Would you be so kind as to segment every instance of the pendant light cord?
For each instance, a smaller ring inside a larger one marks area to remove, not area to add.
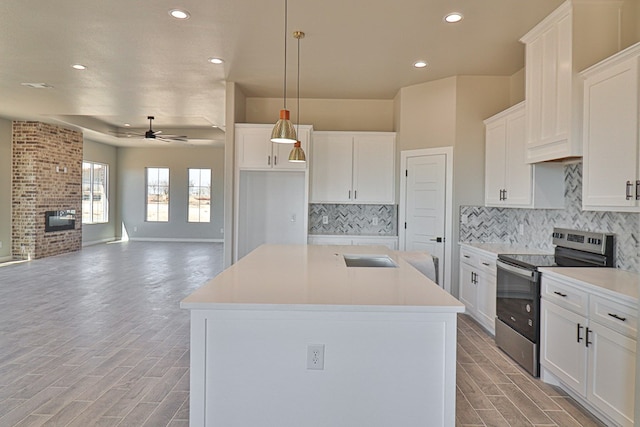
[[[300,113],[300,38],[302,37],[297,37],[297,96],[298,100],[297,105],[297,127],[296,131],[299,136]]]
[[[287,0],[285,0],[285,17],[284,22],[285,20],[284,33],[284,67],[283,98],[284,108],[286,111],[286,94],[287,90],[286,86],[287,68],[286,66],[287,62],[287,46],[288,24],[288,4]]]

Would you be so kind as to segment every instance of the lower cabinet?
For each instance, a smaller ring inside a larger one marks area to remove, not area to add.
[[[462,245],[460,251],[459,300],[465,304],[467,314],[469,314],[483,326],[492,334],[495,334],[496,298],[496,256],[491,256],[487,255],[483,252],[475,250],[471,247]]]
[[[617,424],[624,426],[633,426],[634,412],[636,349],[635,335],[619,333],[613,328],[624,331],[635,319],[635,307],[624,305],[612,300],[608,306],[617,308],[608,312],[606,321],[620,322],[623,328],[618,328],[614,323],[612,327],[599,321],[597,306],[592,300],[608,302],[601,296],[591,295],[586,291],[555,280],[545,279],[543,273],[542,286],[541,325],[541,346],[540,361],[542,368],[557,378],[560,382],[583,398],[587,404],[592,406]],[[630,331],[635,331],[636,325],[631,325]]]
[[[392,250],[397,250],[398,246],[398,238],[395,236],[360,236],[338,235],[325,236],[317,235],[308,236],[308,244],[317,245],[380,245],[385,246]]]

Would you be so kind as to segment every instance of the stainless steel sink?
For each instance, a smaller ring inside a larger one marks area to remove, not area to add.
[[[384,255],[350,255],[344,254],[343,256],[345,263],[347,267],[371,267],[394,268],[398,267],[396,263],[388,256]]]

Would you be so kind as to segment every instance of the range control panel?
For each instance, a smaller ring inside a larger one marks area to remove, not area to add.
[[[558,228],[554,228],[552,235],[554,245],[564,247],[600,254],[606,254],[613,250],[614,238],[614,234],[610,233],[605,233],[566,229]]]

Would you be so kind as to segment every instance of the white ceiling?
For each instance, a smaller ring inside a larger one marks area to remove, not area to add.
[[[0,115],[12,119],[38,120],[75,125],[92,139],[120,146],[140,145],[144,140],[111,137],[110,132],[124,129],[124,122],[143,130],[148,127],[147,115],[155,115],[154,130],[189,135],[191,145],[221,144],[225,133],[211,126],[224,126],[225,81],[235,81],[249,97],[282,97],[283,85],[284,49],[284,0],[92,0],[22,0],[0,2]],[[455,75],[511,75],[524,66],[524,48],[518,39],[562,2],[562,0],[288,0],[288,97],[295,96],[296,42],[291,33],[302,29],[307,35],[301,42],[301,98],[370,99],[392,99],[401,87]],[[191,18],[182,22],[171,18],[167,11],[177,7],[189,10]],[[443,16],[452,10],[464,13],[464,20],[454,25],[443,23]],[[411,65],[420,58],[430,63],[426,69],[416,69]],[[51,88],[33,89],[21,83],[46,83]],[[225,59],[222,65],[209,64],[206,59],[216,56]],[[88,67],[80,72],[71,68],[76,62]]]

